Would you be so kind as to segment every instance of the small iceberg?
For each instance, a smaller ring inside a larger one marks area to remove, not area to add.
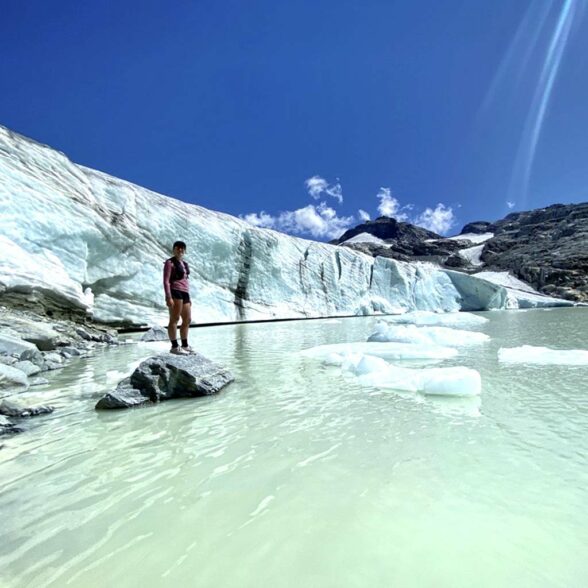
[[[421,345],[460,346],[481,344],[490,340],[489,336],[483,333],[443,327],[417,326],[413,324],[405,325],[390,324],[384,321],[376,323],[375,332],[368,338],[368,342],[398,342],[413,343]]]
[[[540,347],[525,345],[512,348],[500,348],[498,352],[498,358],[500,362],[507,363],[519,363],[549,365],[588,365],[588,350],[575,349],[565,350],[552,349],[545,347]]]
[[[418,392],[428,395],[451,396],[478,396],[481,392],[481,376],[476,370],[460,366],[417,369],[393,366],[389,364],[381,358],[363,354],[352,354],[340,357],[340,364],[343,369],[356,375],[361,384],[381,388],[387,388],[412,392]],[[329,363],[335,363],[335,356],[330,356]]]
[[[354,343],[347,343],[324,345],[302,350],[301,355],[321,360],[329,360],[329,363],[339,364],[338,356],[369,355],[384,359],[395,360],[430,359],[448,359],[454,357],[458,354],[456,349],[434,345],[427,345],[411,343],[389,342],[358,342]]]
[[[464,312],[437,313],[430,311],[411,311],[398,316],[391,317],[387,317],[388,322],[403,324],[411,324],[423,326],[441,326],[454,328],[475,329],[480,327],[488,322],[488,319],[471,313]]]

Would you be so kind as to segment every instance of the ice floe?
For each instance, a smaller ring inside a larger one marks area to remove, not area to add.
[[[365,354],[379,358],[394,360],[433,359],[448,359],[456,356],[458,352],[453,348],[434,345],[427,345],[411,343],[389,342],[356,342],[325,345],[318,346],[300,351],[301,355],[321,360],[325,360],[329,363],[342,364],[346,357],[352,357]]]
[[[428,395],[453,396],[472,396],[479,395],[481,391],[481,380],[479,372],[473,369],[460,366],[415,369],[390,365],[381,358],[359,353],[339,356],[342,368],[347,371],[357,376],[361,384],[381,388],[386,388],[412,392],[418,392]],[[332,354],[329,358],[329,363],[335,363],[336,357]]]
[[[588,365],[588,350],[578,349],[573,349],[565,350],[523,345],[523,346],[511,348],[500,348],[498,352],[498,358],[500,362],[507,363],[521,363],[532,364],[555,365]]]
[[[475,329],[487,323],[489,319],[471,313],[465,312],[436,313],[430,311],[418,310],[391,317],[387,317],[387,322],[403,323],[427,326],[434,326],[434,325],[457,328]]]
[[[375,331],[368,339],[368,342],[400,342],[433,345],[448,346],[450,347],[480,344],[489,341],[490,337],[486,334],[477,332],[436,326],[419,326],[412,324],[405,325],[391,324],[381,321],[376,324]]]

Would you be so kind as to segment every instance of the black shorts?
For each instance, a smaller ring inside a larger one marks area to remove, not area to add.
[[[185,303],[191,303],[191,301],[189,293],[187,292],[171,289],[171,294],[173,299],[179,299],[183,301]]]

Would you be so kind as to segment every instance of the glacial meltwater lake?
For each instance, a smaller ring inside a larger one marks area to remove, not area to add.
[[[475,367],[482,375],[482,395],[477,398],[446,398],[362,387],[354,377],[299,354],[299,350],[326,343],[365,342],[379,319],[375,317],[216,326],[190,330],[191,343],[202,353],[232,370],[237,380],[216,397],[181,400],[129,411],[94,412],[94,403],[145,358],[168,347],[166,343],[136,344],[100,350],[49,375],[50,383],[23,394],[28,401],[54,404],[54,414],[29,420],[25,433],[0,439],[0,584],[4,588],[53,586],[96,587],[381,587],[578,587],[588,585],[588,366],[499,364],[498,348],[530,345],[569,349],[588,349],[588,308],[480,313],[491,320],[478,329],[492,337],[486,344],[461,348],[458,357],[435,365]]]

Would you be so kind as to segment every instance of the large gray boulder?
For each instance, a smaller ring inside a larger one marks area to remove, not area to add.
[[[34,352],[40,352],[34,344],[18,338],[12,330],[7,329],[3,329],[0,333],[0,352],[9,355],[20,356],[25,352],[33,353]]]
[[[150,402],[158,402],[175,398],[205,396],[215,394],[235,379],[229,371],[200,354],[195,354],[182,356],[166,353],[146,359],[137,367],[131,376],[121,381],[113,392],[107,394],[96,404],[96,409],[107,409],[135,407]]]
[[[29,382],[26,373],[12,366],[0,364],[0,396],[3,390],[9,390],[23,388],[25,389],[29,387]]]

